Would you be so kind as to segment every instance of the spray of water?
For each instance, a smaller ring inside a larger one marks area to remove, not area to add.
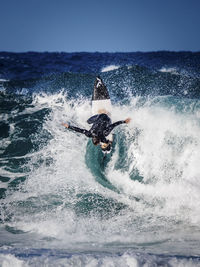
[[[61,122],[69,122],[83,128],[89,128],[86,122],[91,113],[90,103],[88,99],[69,100],[65,92],[52,95],[34,95],[32,108],[28,107],[23,113],[30,114],[42,109],[50,110],[42,124],[42,129],[31,136],[33,142],[39,144],[39,150],[30,152],[25,167],[29,170],[25,181],[18,190],[7,194],[4,200],[4,211],[2,215],[6,226],[23,232],[25,237],[20,246],[31,243],[30,236],[37,246],[55,247],[82,248],[91,248],[91,244],[96,248],[121,246],[144,247],[148,250],[148,244],[154,244],[155,251],[171,250],[172,242],[192,238],[198,241],[200,217],[199,213],[200,197],[200,167],[198,163],[200,148],[200,127],[198,117],[198,111],[190,110],[183,113],[165,105],[167,99],[161,98],[155,102],[146,99],[141,106],[141,99],[133,98],[127,105],[114,105],[112,117],[113,121],[124,119],[128,117],[132,118],[130,125],[121,125],[115,130],[116,142],[112,154],[103,170],[104,177],[112,186],[108,187],[98,181],[94,174],[95,168],[99,171],[100,166],[94,166],[93,171],[88,167],[86,154],[88,139],[84,136],[63,128]],[[177,245],[176,249],[182,251],[196,248],[194,244]],[[184,107],[188,103],[184,102]]]

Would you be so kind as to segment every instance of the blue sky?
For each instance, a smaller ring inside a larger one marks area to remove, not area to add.
[[[154,51],[162,50],[179,51],[200,51],[200,0],[0,0],[1,11],[0,18],[0,51],[11,51],[15,52],[32,51],[62,51],[66,52],[83,51],[115,52]]]

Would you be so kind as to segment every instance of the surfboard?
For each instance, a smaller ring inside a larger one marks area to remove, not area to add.
[[[108,90],[104,83],[102,79],[98,76],[95,81],[92,98],[92,115],[101,114],[103,113],[108,114],[108,115],[111,119],[112,107],[112,106]],[[113,135],[112,133],[106,137],[108,140],[113,141]]]

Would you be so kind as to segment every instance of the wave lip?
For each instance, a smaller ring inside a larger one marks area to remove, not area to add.
[[[1,78],[0,77],[0,82],[5,82],[10,81],[2,78]]]
[[[159,69],[159,72],[169,73],[174,74],[178,74],[177,69],[174,67],[161,67],[163,68]]]
[[[107,66],[102,68],[101,72],[107,72],[119,69],[121,67],[118,65],[109,65]]]

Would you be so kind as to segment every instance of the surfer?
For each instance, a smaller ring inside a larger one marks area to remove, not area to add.
[[[103,152],[109,152],[111,149],[112,142],[113,140],[113,136],[111,132],[115,127],[121,124],[130,122],[130,118],[128,118],[124,120],[118,121],[112,124],[110,117],[111,103],[109,94],[107,89],[100,76],[97,76],[95,81],[92,98],[92,114],[94,115],[87,120],[88,124],[92,124],[92,127],[88,130],[69,125],[68,123],[63,123],[62,125],[69,129],[70,129],[77,132],[85,134],[87,137],[92,138],[92,141],[94,145],[100,145]]]
[[[92,141],[94,145],[100,145],[102,150],[105,151],[110,151],[111,147],[112,141],[106,138],[116,126],[117,126],[124,123],[129,123],[131,119],[129,118],[128,118],[124,120],[118,121],[112,124],[111,121],[110,117],[102,110],[100,114],[97,114],[91,117],[87,120],[88,124],[92,124],[92,126],[90,130],[83,129],[73,126],[72,126],[67,123],[63,123],[62,125],[69,129],[73,130],[73,131],[85,134],[87,137],[92,138]]]

